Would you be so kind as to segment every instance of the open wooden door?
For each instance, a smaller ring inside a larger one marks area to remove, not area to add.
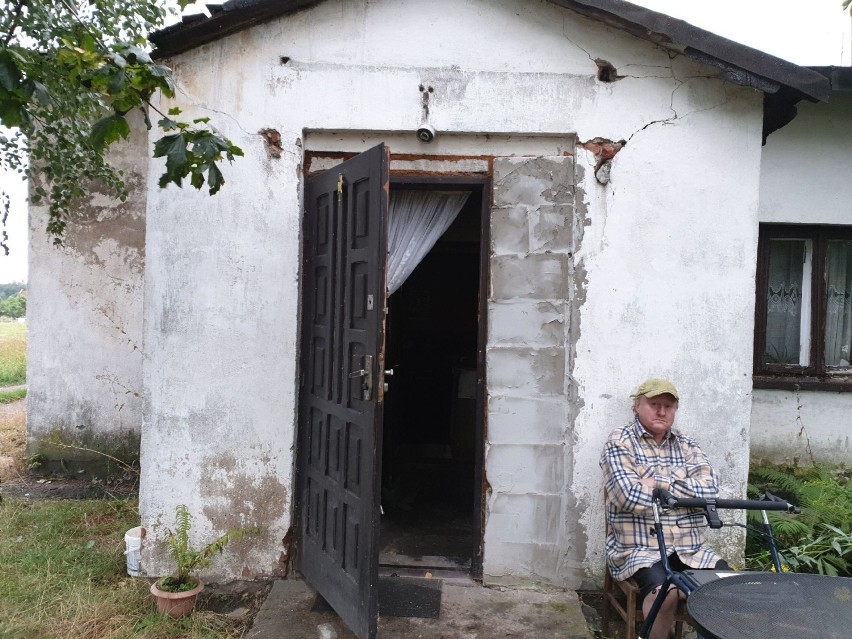
[[[378,551],[381,463],[388,192],[388,150],[381,144],[317,176],[307,177],[305,199],[300,402],[298,452],[300,515],[299,570],[360,639],[375,638],[378,612]]]

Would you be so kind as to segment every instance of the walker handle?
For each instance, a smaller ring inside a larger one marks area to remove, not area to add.
[[[782,511],[793,514],[798,514],[800,509],[787,501],[769,493],[759,500],[719,499],[715,500],[715,507],[721,509],[765,510]],[[652,498],[667,508],[697,508],[706,509],[709,503],[714,501],[703,498],[681,498],[675,497],[666,489],[654,488]]]

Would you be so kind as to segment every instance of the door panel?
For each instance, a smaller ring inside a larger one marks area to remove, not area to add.
[[[379,504],[381,466],[382,382],[385,308],[388,192],[388,152],[382,144],[320,175],[306,178],[304,235],[302,364],[298,456],[301,527],[299,570],[361,639],[375,638],[377,620]]]

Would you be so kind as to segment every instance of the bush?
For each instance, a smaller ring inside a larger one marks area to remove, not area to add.
[[[26,316],[26,304],[27,298],[21,294],[4,299],[0,299],[0,316],[7,317],[14,319],[20,318]]]
[[[816,465],[806,469],[753,468],[750,474],[749,494],[752,498],[768,490],[800,506],[802,511],[798,517],[769,511],[768,516],[787,567],[793,571],[852,577],[852,483],[844,470],[824,465]],[[746,564],[751,569],[768,570],[772,567],[769,554],[764,543],[757,535],[748,534]],[[759,512],[749,511],[750,523],[759,525],[761,521]]]

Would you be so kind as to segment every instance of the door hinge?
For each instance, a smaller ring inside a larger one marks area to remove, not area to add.
[[[343,172],[338,175],[337,187],[336,188],[338,200],[338,206],[342,206],[344,186],[344,181]]]

